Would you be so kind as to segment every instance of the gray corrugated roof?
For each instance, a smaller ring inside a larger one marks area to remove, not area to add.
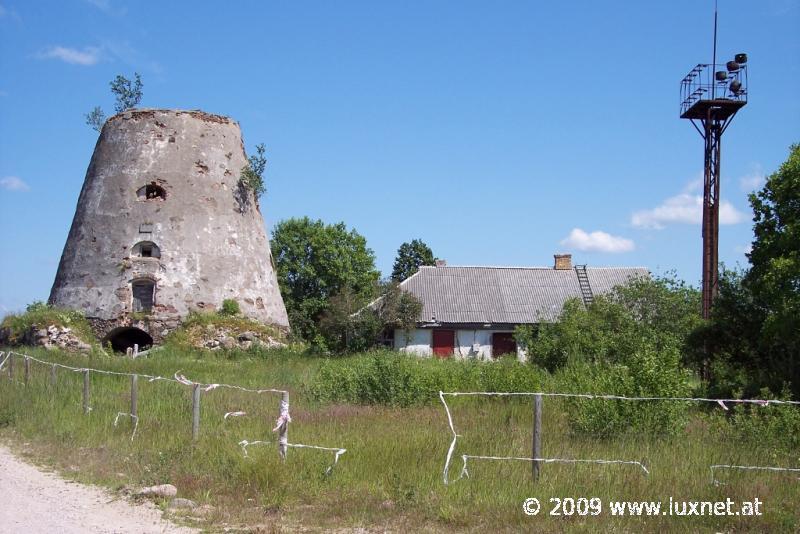
[[[420,271],[401,283],[401,287],[418,297],[424,305],[419,321],[424,322],[432,321],[433,316],[438,323],[500,323],[515,324],[554,321],[560,314],[564,303],[568,298],[582,298],[575,269],[557,270],[550,268],[477,267],[454,267],[421,267]],[[587,274],[594,295],[601,294],[636,277],[649,277],[649,271],[644,268],[597,268],[587,267]]]

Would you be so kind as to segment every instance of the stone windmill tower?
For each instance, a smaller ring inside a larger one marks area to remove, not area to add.
[[[226,117],[195,111],[142,109],[123,112],[110,118],[104,126],[92,156],[49,299],[52,305],[84,311],[99,338],[122,350],[136,343],[143,347],[158,341],[193,310],[218,309],[224,299],[237,299],[243,314],[260,322],[288,329],[287,314],[279,290],[261,213],[252,192],[239,183],[241,169],[247,164],[239,124]]]

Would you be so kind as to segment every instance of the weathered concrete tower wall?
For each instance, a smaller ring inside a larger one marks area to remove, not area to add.
[[[239,124],[228,118],[196,111],[154,110],[133,110],[111,117],[103,128],[90,163],[50,297],[51,304],[83,311],[103,337],[125,326],[136,326],[157,340],[192,310],[217,309],[226,298],[238,300],[243,314],[262,322],[288,328],[288,318],[279,290],[261,214],[251,191],[239,185],[240,172],[246,161]]]

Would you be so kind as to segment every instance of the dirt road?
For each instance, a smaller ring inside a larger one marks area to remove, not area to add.
[[[115,496],[104,490],[68,481],[54,474],[42,471],[18,459],[6,448],[0,445],[0,533],[50,534],[55,532],[68,534],[89,533],[192,533],[197,531],[183,527],[179,527],[161,518],[161,512],[151,503],[133,505],[123,500],[114,500]]]

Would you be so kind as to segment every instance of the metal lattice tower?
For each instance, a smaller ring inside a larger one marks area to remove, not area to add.
[[[704,139],[704,185],[702,229],[703,242],[702,265],[702,316],[707,320],[710,316],[711,307],[718,290],[718,251],[721,145],[722,135],[735,115],[747,102],[747,54],[737,54],[733,60],[723,64],[716,64],[717,13],[715,9],[713,61],[709,64],[698,64],[681,81],[680,118],[689,120]]]

